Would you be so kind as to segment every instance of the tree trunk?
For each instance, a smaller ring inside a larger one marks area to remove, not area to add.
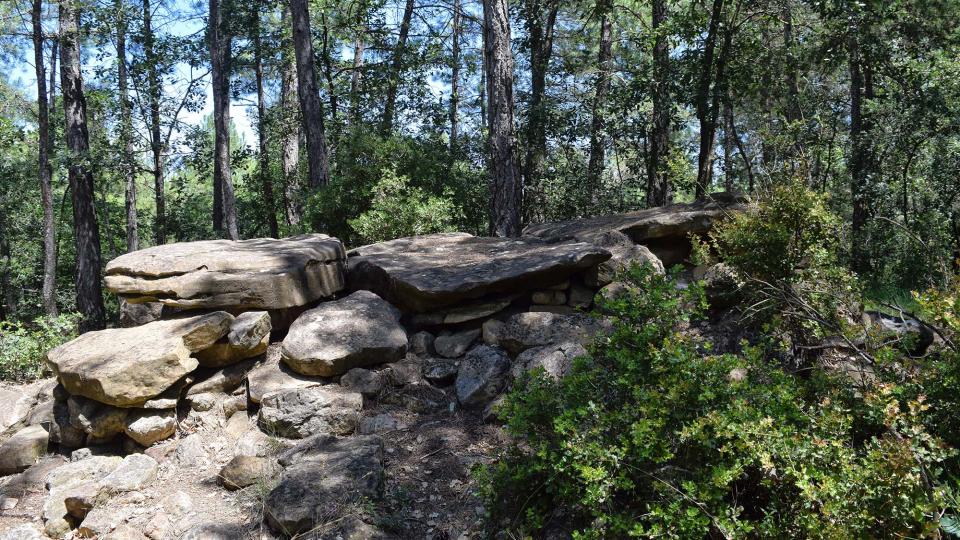
[[[404,11],[399,30],[398,40],[394,49],[382,122],[382,131],[388,135],[393,129],[396,99],[403,68],[404,60],[414,7],[414,0],[406,0]]]
[[[48,102],[45,69],[45,60],[43,56],[42,0],[33,0],[32,13],[32,25],[35,67],[37,82],[38,106],[38,176],[41,189],[41,200],[43,211],[43,236],[44,258],[42,296],[45,312],[51,316],[56,316],[58,312],[55,289],[56,281],[57,249],[52,187],[52,170],[49,159],[53,141],[50,136]]]
[[[514,130],[514,107],[513,82],[514,60],[511,47],[508,0],[483,0],[484,28],[484,55],[486,62],[487,109],[489,132],[488,136],[490,188],[490,234],[506,238],[519,236],[521,231],[520,215],[522,191],[522,184],[516,159],[516,142]]]
[[[733,121],[733,108],[729,96],[724,99],[724,111],[723,115],[724,123],[723,155],[724,165],[724,187],[725,191],[730,192],[734,190],[734,165],[733,156],[734,150]]]
[[[225,23],[220,0],[209,0],[209,39],[214,109],[215,144],[214,157],[214,229],[224,231],[230,240],[239,240],[233,183],[231,174],[230,151],[230,81],[229,77],[230,69],[232,36]],[[219,192],[222,205],[221,216],[217,213],[216,196]]]
[[[160,97],[161,93],[159,73],[157,67],[158,60],[154,48],[154,34],[152,28],[152,12],[150,0],[143,0],[143,44],[147,73],[147,95],[150,120],[150,142],[152,158],[152,171],[154,179],[155,199],[155,217],[154,236],[156,245],[166,244],[165,196],[164,175],[162,157],[163,144],[161,138],[160,111]]]
[[[704,197],[711,182],[713,158],[713,147],[715,139],[716,117],[711,114],[711,84],[714,80],[715,66],[714,60],[717,36],[721,19],[723,15],[724,0],[714,0],[708,28],[708,32],[705,40],[699,82],[696,95],[696,107],[700,130],[700,140],[698,156],[698,166],[695,193],[695,198],[700,199]]]
[[[613,67],[612,62],[612,26],[610,16],[611,6],[609,0],[599,0],[597,8],[600,16],[600,34],[598,58],[598,71],[595,83],[595,92],[592,110],[592,119],[590,139],[590,152],[588,164],[587,181],[588,199],[593,206],[597,203],[602,186],[602,175],[605,163],[605,126],[604,109],[610,87],[610,78]]]
[[[127,31],[126,10],[123,0],[115,0],[114,7],[117,19],[116,34],[117,69],[121,120],[120,125],[120,141],[122,148],[122,164],[125,182],[126,240],[127,251],[132,252],[138,250],[139,239],[138,234],[134,153],[132,134],[133,133],[128,84],[128,75],[126,61],[126,35]]]
[[[365,44],[363,32],[358,29],[354,42],[354,47],[351,80],[351,102],[350,121],[354,123],[358,123],[360,119],[360,106],[361,100],[360,91],[364,58]]]
[[[259,148],[259,173],[268,227],[272,238],[279,237],[279,228],[275,206],[272,181],[270,173],[269,160],[269,150],[267,138],[267,124],[262,53],[262,46],[260,34],[260,13],[263,3],[259,1],[253,14],[254,20],[254,36],[255,76],[256,80],[258,121],[257,125]]]
[[[296,82],[297,76],[295,59],[291,58],[289,48],[284,47],[282,55],[283,69],[281,83],[281,109],[284,117],[281,163],[284,177],[284,207],[287,224],[296,227],[300,221],[301,212],[299,202],[299,180],[298,175],[300,138],[301,132],[296,94],[297,90]],[[285,28],[289,25],[289,13],[285,8],[283,16]]]
[[[869,239],[866,228],[868,213],[867,188],[869,180],[869,149],[866,135],[869,130],[869,123],[865,117],[862,100],[871,98],[872,91],[859,43],[857,32],[853,32],[848,44],[849,50],[850,94],[851,101],[850,116],[850,137],[852,145],[849,164],[851,179],[852,218],[851,223],[851,267],[855,272],[864,273],[869,271],[868,248]]]
[[[526,0],[526,23],[530,52],[531,90],[527,126],[526,124],[527,147],[524,166],[524,182],[527,188],[539,195],[542,172],[547,153],[547,115],[545,99],[547,74],[552,53],[554,31],[559,5],[555,0]],[[531,212],[538,204],[528,201]]]
[[[332,138],[332,147],[338,139],[338,124],[339,106],[333,74],[333,68],[330,51],[330,37],[326,14],[321,12],[322,36],[322,41],[321,56],[324,68],[323,72],[326,84],[330,106]]]
[[[298,91],[301,114],[301,123],[306,134],[309,173],[309,184],[311,188],[318,189],[327,185],[329,181],[329,165],[326,144],[323,108],[318,91],[307,0],[290,0],[293,29],[294,47],[297,65]]]
[[[671,105],[668,81],[670,74],[669,44],[664,27],[667,15],[666,0],[652,0],[652,29],[655,35],[653,55],[652,129],[648,160],[647,183],[647,206],[652,207],[661,206],[671,203],[672,197],[667,170],[667,155],[669,150]]]
[[[453,0],[452,26],[451,79],[451,94],[449,116],[450,125],[449,146],[452,157],[456,153],[459,126],[458,117],[458,111],[460,99],[459,89],[460,77],[460,73],[461,5],[461,0]]]
[[[105,314],[101,286],[101,253],[99,232],[94,204],[94,182],[89,163],[89,138],[86,120],[87,112],[81,74],[79,34],[78,30],[79,14],[74,5],[74,0],[59,0],[59,16],[61,47],[61,83],[64,107],[66,144],[69,151],[69,179],[74,217],[74,232],[76,255],[76,285],[77,307],[83,317],[80,326],[81,332],[105,328]]]

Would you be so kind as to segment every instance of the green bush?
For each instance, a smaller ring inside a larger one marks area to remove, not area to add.
[[[493,526],[530,536],[558,515],[577,538],[669,537],[674,538],[872,538],[934,536],[953,492],[945,484],[947,460],[955,453],[929,428],[930,410],[925,397],[887,379],[854,391],[848,381],[816,367],[797,376],[764,357],[762,348],[745,347],[742,354],[711,355],[710,346],[685,332],[689,319],[698,317],[705,303],[697,285],[680,291],[673,280],[644,268],[631,270],[628,280],[636,286],[630,294],[602,306],[614,321],[614,331],[594,345],[588,358],[577,359],[570,375],[558,382],[536,373],[518,381],[500,411],[516,443],[493,465],[480,473]]]
[[[363,243],[372,243],[402,237],[440,232],[454,231],[459,210],[449,198],[428,195],[423,189],[409,186],[409,178],[397,175],[395,171],[389,170],[384,172],[380,180],[373,189],[372,208],[347,222]]]
[[[0,321],[0,380],[7,380],[21,382],[33,380],[41,377],[45,372],[44,358],[47,351],[77,336],[77,324],[80,319],[78,314],[63,314],[57,317],[43,317],[35,319],[32,323]]]

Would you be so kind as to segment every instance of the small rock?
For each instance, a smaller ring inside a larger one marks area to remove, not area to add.
[[[186,395],[190,396],[195,394],[211,392],[230,392],[239,387],[242,383],[248,372],[255,367],[257,363],[257,358],[245,360],[218,370],[205,379],[196,383],[187,390]]]
[[[379,394],[384,385],[383,377],[377,372],[362,368],[353,368],[343,375],[340,380],[340,385],[349,391],[358,392],[368,397],[374,397]]]
[[[567,296],[565,292],[560,290],[548,290],[544,291],[535,291],[532,295],[531,299],[534,304],[547,305],[561,305],[565,304],[567,300]]]
[[[539,313],[527,312],[511,316],[505,323],[499,338],[500,345],[512,354],[518,354],[529,348],[564,342],[575,341],[584,344],[591,342],[594,335],[609,327],[609,323],[583,314],[568,315],[551,313]]]
[[[593,288],[578,284],[574,284],[570,289],[567,302],[569,306],[580,309],[589,309],[593,303],[595,292]]]
[[[165,497],[161,502],[161,506],[168,515],[175,518],[186,514],[192,510],[194,505],[192,498],[185,492],[179,490]]]
[[[503,350],[485,345],[479,345],[470,351],[462,361],[455,384],[458,399],[463,406],[469,408],[482,406],[497,396],[505,387],[507,380],[506,375],[510,368],[510,359]]]
[[[458,362],[446,359],[438,359],[434,358],[426,361],[423,367],[423,377],[428,381],[433,384],[441,386],[445,386],[453,382],[456,377],[459,366]]]
[[[268,393],[301,388],[306,388],[322,384],[322,381],[301,375],[293,371],[280,361],[280,346],[273,345],[268,349],[266,361],[251,371],[247,375],[250,402],[261,403],[263,395]]]
[[[103,540],[144,540],[147,538],[139,529],[127,524],[120,524],[111,532],[105,536]]]
[[[174,436],[176,429],[176,410],[160,411],[145,410],[129,415],[125,420],[124,433],[139,444],[143,446],[150,446],[159,441]]]
[[[497,319],[489,319],[482,324],[482,336],[485,343],[492,346],[499,346],[499,337],[504,326],[504,322]]]
[[[176,459],[180,466],[185,467],[204,467],[210,462],[200,433],[193,433],[180,441],[176,449]]]
[[[117,467],[99,482],[115,493],[141,490],[156,477],[158,466],[157,461],[151,457],[144,454],[132,454],[125,457]]]
[[[575,358],[586,355],[588,351],[578,342],[565,342],[560,344],[531,348],[518,355],[511,370],[512,376],[516,379],[525,371],[530,372],[542,367],[547,376],[554,379],[558,379],[567,375]]]
[[[18,431],[0,445],[0,476],[22,472],[34,464],[46,453],[48,441],[48,431],[41,426],[29,426]]]
[[[44,537],[34,524],[25,523],[23,524],[15,525],[5,531],[0,532],[0,540],[40,540]],[[55,538],[60,536],[51,536]]]
[[[394,431],[405,428],[406,424],[391,414],[385,413],[374,416],[361,418],[358,431],[362,435],[379,434]]]
[[[249,431],[252,425],[246,411],[238,411],[231,415],[223,429],[224,433],[234,440],[239,439],[241,435]]]
[[[120,433],[124,432],[126,418],[130,411],[129,409],[115,407],[76,395],[71,395],[67,401],[70,418],[70,422],[73,427],[80,429],[90,437],[98,440],[105,441]]]
[[[391,364],[384,372],[387,379],[391,385],[400,387],[405,385],[418,383],[423,380],[421,363],[417,357],[409,357],[406,361]]]
[[[19,503],[19,499],[16,498],[3,496],[4,497],[0,497],[0,510],[7,511],[14,509]]]
[[[236,456],[222,468],[219,474],[220,480],[224,487],[230,490],[240,489],[254,484],[264,478],[268,477],[272,473],[270,462],[266,459],[261,457],[245,456]]]
[[[224,367],[263,354],[269,345],[269,339],[272,326],[269,313],[265,311],[252,311],[239,314],[231,324],[229,334],[209,347],[197,353],[196,357],[202,367]]]
[[[451,358],[457,358],[463,356],[480,335],[481,329],[473,329],[455,333],[445,332],[436,337],[434,344],[437,354],[444,357]]]
[[[434,344],[435,338],[433,334],[425,331],[420,331],[411,336],[408,343],[408,349],[415,354],[420,355],[429,355],[434,353]]]

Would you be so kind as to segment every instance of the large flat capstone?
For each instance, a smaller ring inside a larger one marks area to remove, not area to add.
[[[493,294],[509,294],[560,282],[609,258],[608,251],[590,244],[578,242],[552,242],[534,238],[507,239],[503,238],[482,238],[463,233],[441,233],[394,240],[355,249],[350,252],[348,282],[351,289],[373,291],[408,313],[423,313]]]
[[[203,315],[153,322],[138,327],[111,329],[89,332],[48,352],[47,361],[69,393],[89,398],[98,402],[119,407],[135,407],[160,394],[198,366],[198,361],[191,355],[209,347],[228,333],[234,317],[226,312],[219,311]]]
[[[667,265],[682,261],[689,251],[688,235],[693,234],[703,234],[709,231],[715,223],[732,213],[743,211],[748,208],[748,200],[743,194],[725,193],[713,193],[705,199],[690,203],[676,204],[617,214],[530,225],[523,230],[524,236],[553,240],[570,239],[604,245],[603,236],[610,231],[617,231],[626,235],[635,243],[645,245]]]
[[[285,239],[217,240],[170,244],[152,247],[120,256],[107,264],[105,282],[108,290],[132,303],[157,302],[179,309],[228,309],[232,310],[283,309],[301,306],[332,295],[343,288],[346,255],[340,240],[321,234],[310,234]]]

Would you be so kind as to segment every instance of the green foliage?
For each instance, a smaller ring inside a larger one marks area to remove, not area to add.
[[[721,260],[730,265],[746,284],[743,288],[747,301],[747,315],[780,327],[797,343],[806,344],[825,335],[844,333],[852,315],[858,312],[858,286],[854,277],[838,262],[843,234],[840,220],[827,206],[826,196],[812,191],[798,180],[774,188],[762,195],[751,210],[733,215],[710,231],[711,244]]]
[[[614,332],[596,343],[589,357],[576,360],[571,376],[556,382],[537,373],[518,382],[500,411],[517,443],[481,475],[493,523],[525,535],[542,528],[550,517],[559,513],[578,538],[667,537],[671,538],[744,537],[869,538],[936,535],[940,514],[952,492],[944,484],[943,464],[954,454],[929,427],[930,407],[925,398],[887,380],[855,393],[848,382],[818,368],[802,377],[788,373],[766,359],[759,348],[746,347],[741,355],[711,355],[709,343],[697,341],[682,330],[704,305],[698,286],[679,291],[672,278],[659,276],[648,269],[633,269],[628,280],[637,287],[629,294],[602,306],[613,317]]]
[[[454,224],[459,211],[450,199],[428,195],[420,188],[410,187],[408,178],[396,175],[394,171],[387,170],[373,189],[373,202],[371,208],[348,222],[361,240],[366,243],[372,243],[402,237],[440,232],[450,232],[455,230]]]
[[[77,336],[77,324],[81,318],[76,314],[63,314],[56,317],[43,317],[35,319],[32,323],[0,321],[0,379],[20,382],[33,380],[41,377],[45,371],[44,359],[47,351]]]

